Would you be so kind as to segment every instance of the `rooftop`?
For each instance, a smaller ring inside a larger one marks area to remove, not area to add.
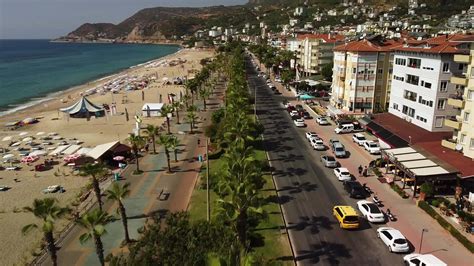
[[[403,45],[401,44],[403,43],[392,40],[381,42],[373,42],[366,39],[362,40],[356,41],[354,41],[343,44],[338,46],[334,48],[334,51],[339,51],[362,52],[386,52],[391,50],[397,47]]]
[[[321,39],[326,43],[334,43],[343,41],[346,38],[342,35],[334,34],[298,34],[297,37],[299,40],[303,40],[307,38],[310,39]]]

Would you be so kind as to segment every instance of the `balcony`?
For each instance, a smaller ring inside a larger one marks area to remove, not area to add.
[[[455,140],[451,139],[443,139],[441,143],[442,146],[449,149],[454,150],[455,150],[457,143]]]
[[[444,121],[445,126],[447,126],[453,128],[457,130],[460,130],[462,125],[462,122],[461,122],[454,117],[447,117]]]
[[[447,104],[452,106],[456,108],[462,109],[464,108],[465,100],[464,102],[463,97],[455,95],[450,95],[450,97],[448,99]]]
[[[460,63],[469,64],[470,62],[470,57],[469,55],[465,55],[458,54],[454,55],[454,61],[458,63]]]
[[[468,79],[464,76],[452,76],[450,80],[451,83],[454,84],[464,86],[466,87],[468,84]]]

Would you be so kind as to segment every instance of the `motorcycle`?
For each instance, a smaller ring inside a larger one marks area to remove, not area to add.
[[[372,198],[372,200],[377,206],[381,207],[382,205],[381,200],[376,196],[378,195],[374,195]]]
[[[364,183],[363,186],[363,188],[369,195],[373,193],[371,189],[365,184],[367,183]]]
[[[387,209],[386,214],[388,217],[390,221],[394,221],[396,220],[395,216],[391,213],[390,209]]]

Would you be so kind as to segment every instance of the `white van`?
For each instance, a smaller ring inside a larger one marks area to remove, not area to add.
[[[339,125],[336,129],[335,127],[335,133],[339,134],[344,133],[350,133],[354,131],[354,125],[352,124],[343,124]]]
[[[433,255],[431,254],[420,254],[414,253],[404,256],[404,259],[405,265],[427,266],[446,266],[448,265]]]

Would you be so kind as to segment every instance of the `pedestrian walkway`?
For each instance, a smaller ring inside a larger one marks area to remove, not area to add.
[[[214,92],[214,97],[209,100],[209,111],[198,113],[199,118],[196,124],[195,134],[189,135],[190,125],[180,120],[181,124],[171,123],[171,130],[181,141],[180,151],[178,155],[178,162],[174,162],[174,153],[170,151],[172,173],[167,173],[167,163],[165,153],[161,147],[156,154],[148,154],[140,159],[140,168],[144,173],[140,175],[131,175],[137,165],[131,164],[124,172],[123,177],[119,182],[124,183],[129,181],[131,193],[129,197],[123,201],[127,212],[130,237],[137,240],[140,236],[138,232],[152,215],[159,213],[182,211],[187,209],[192,193],[200,172],[202,162],[197,161],[197,156],[205,154],[205,145],[198,145],[197,139],[201,139],[201,143],[206,141],[203,133],[205,127],[210,120],[211,110],[218,108],[221,103],[224,89],[221,82],[221,87]],[[83,246],[79,242],[79,236],[85,232],[76,225],[64,240],[60,243],[57,262],[61,265],[98,265],[99,261],[96,255],[93,240]],[[106,257],[109,253],[117,254],[126,250],[120,247],[124,237],[122,221],[118,219],[106,226],[107,234],[102,238]],[[110,214],[115,214],[117,203],[105,202],[104,209]],[[169,199],[162,201],[158,199],[162,189],[170,192]],[[196,106],[202,110],[202,101],[194,100]],[[49,257],[43,264],[51,264]],[[185,112],[180,112],[180,117],[184,117]],[[180,132],[185,134],[176,134]]]

